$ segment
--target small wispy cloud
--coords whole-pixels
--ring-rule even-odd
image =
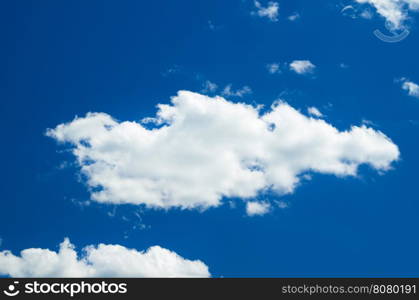
[[[252,14],[261,17],[265,17],[269,19],[269,20],[273,22],[277,22],[278,21],[279,11],[279,6],[278,2],[275,2],[271,1],[267,3],[267,6],[263,6],[259,1],[254,1],[254,5],[257,11],[253,11]]]
[[[266,67],[269,73],[272,74],[276,74],[281,73],[280,64],[278,63],[269,63],[271,64],[267,64]]]
[[[229,84],[223,89],[222,94],[223,96],[232,97],[242,97],[248,94],[251,94],[252,92],[251,88],[247,86],[245,86],[239,89],[233,91],[232,84]]]
[[[287,203],[283,201],[278,201],[277,204],[280,209],[285,209],[289,207],[288,203]]]
[[[225,97],[244,97],[244,96],[252,93],[253,92],[251,88],[247,85],[237,89],[233,89],[233,85],[231,83],[226,85],[223,89],[219,84],[213,82],[209,80],[206,80],[202,82],[202,88],[200,92],[206,94],[214,94],[216,93]],[[153,122],[154,122],[154,118],[153,120],[147,120],[147,118],[146,118],[142,120],[146,123]]]
[[[311,73],[313,73],[316,67],[311,61],[307,60],[295,60],[289,64],[290,69],[296,73],[301,75]]]
[[[287,19],[290,21],[292,21],[292,22],[297,20],[301,18],[299,17],[301,17],[299,13],[296,12],[289,16],[288,17]]]
[[[379,127],[377,126],[379,125],[374,122],[370,120],[366,119],[362,119],[362,124],[367,126],[374,127]]]
[[[202,92],[205,93],[214,93],[218,89],[218,85],[217,84],[212,82],[208,80],[207,80],[203,83],[203,87]]]
[[[320,111],[320,110],[315,107],[309,107],[308,109],[307,107],[307,112],[312,116],[314,116],[320,118],[324,116]]]
[[[369,10],[362,10],[364,11],[360,12],[359,16],[362,18],[367,19],[372,19],[373,17],[373,13]]]
[[[267,214],[270,210],[271,206],[269,203],[265,202],[264,202],[250,201],[252,202],[247,202],[246,207],[246,212],[248,216],[259,216]]]
[[[402,86],[401,86],[403,90],[407,91],[408,95],[414,97],[419,98],[419,85],[412,81],[406,78],[402,78],[397,81],[400,81],[402,84]]]

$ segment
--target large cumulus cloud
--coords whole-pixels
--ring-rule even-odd
[[[187,91],[180,91],[177,96],[173,97],[170,104],[159,104],[156,117],[145,118],[142,122],[118,121],[104,113],[91,113],[47,131],[47,135],[60,142],[72,144],[74,154],[91,190],[91,198],[97,202],[143,204],[149,207],[168,208],[175,207],[188,208],[205,208],[219,205],[223,197],[252,198],[269,189],[279,195],[293,192],[300,182],[302,175],[308,172],[314,172],[339,176],[356,176],[359,165],[366,164],[379,171],[385,171],[391,168],[391,164],[399,158],[399,149],[389,138],[379,131],[363,126],[353,126],[345,131],[340,131],[324,120],[304,115],[284,102],[276,102],[268,112],[261,114],[259,108],[241,103],[233,103],[221,97],[210,97]]]
[[[185,259],[174,252],[157,246],[150,247],[147,251],[138,251],[134,249],[129,249],[119,245],[110,245],[100,244],[96,246],[86,246],[79,256],[69,239],[65,239],[60,245],[58,253],[49,249],[31,248],[21,251],[20,256],[16,256],[9,251],[0,251],[0,275],[5,275],[13,277],[209,277],[210,275],[208,268],[204,263],[198,260],[193,261]]]

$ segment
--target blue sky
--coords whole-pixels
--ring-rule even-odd
[[[374,29],[385,31],[385,18],[377,13],[373,5],[366,4],[358,9],[370,9],[373,16],[352,18],[342,13],[342,8],[349,4],[359,7],[356,1],[340,1],[280,0],[278,21],[259,15],[253,1],[128,1],[6,1],[1,4],[0,100],[3,141],[0,154],[2,160],[0,226],[1,250],[10,250],[17,256],[22,249],[39,248],[55,250],[66,236],[79,250],[86,245],[113,244],[140,250],[156,245],[169,249],[188,259],[204,261],[213,276],[237,277],[307,277],[350,276],[373,277],[418,276],[419,262],[417,180],[419,136],[419,99],[402,88],[404,82],[419,82],[417,13],[408,11],[410,36],[398,43],[386,43],[373,36]],[[302,183],[290,194],[280,196],[272,192],[257,195],[256,200],[288,203],[286,208],[274,207],[264,216],[247,216],[244,199],[223,197],[222,205],[204,210],[175,208],[151,209],[141,205],[119,205],[89,201],[91,193],[68,147],[45,135],[46,130],[92,112],[103,112],[120,121],[136,121],[155,116],[157,103],[169,104],[180,89],[202,93],[207,80],[220,87],[214,94],[219,94],[230,84],[234,90],[247,86],[253,91],[241,97],[225,96],[229,101],[268,105],[280,98],[306,115],[307,107],[316,107],[323,113],[327,122],[342,131],[364,122],[388,136],[401,152],[400,159],[392,164],[393,169],[383,173],[361,164],[357,177],[313,173],[310,181]],[[289,62],[308,59],[316,67],[310,74],[298,74],[290,69]],[[269,74],[267,64],[279,63],[280,74]],[[294,21],[286,19],[296,13],[301,17]],[[260,1],[265,8],[269,3]]]

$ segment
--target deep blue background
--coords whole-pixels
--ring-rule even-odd
[[[418,196],[419,100],[407,96],[393,80],[403,76],[419,83],[419,32],[414,23],[411,36],[397,44],[384,43],[373,36],[372,30],[384,28],[382,19],[356,20],[342,16],[336,6],[341,1],[281,0],[280,21],[276,23],[250,15],[252,1],[202,1],[193,0],[163,1],[68,1],[44,0],[40,1],[2,1],[0,5],[0,125],[2,130],[0,188],[0,249],[9,249],[16,253],[25,248],[38,247],[54,249],[67,235],[78,248],[89,244],[110,243],[141,249],[157,244],[172,250],[186,258],[203,260],[215,276],[419,276],[419,207]],[[232,83],[234,89],[248,84],[254,93],[241,101],[269,104],[280,96],[302,111],[313,104],[325,113],[329,122],[343,130],[366,119],[372,121],[400,147],[402,159],[384,176],[363,167],[359,178],[338,179],[332,176],[315,175],[312,181],[298,188],[294,194],[283,198],[290,206],[286,209],[277,209],[266,216],[251,218],[245,216],[244,204],[238,198],[236,210],[227,205],[203,212],[172,210],[167,212],[145,210],[134,206],[78,205],[90,198],[86,188],[77,178],[77,169],[72,163],[72,156],[44,134],[46,129],[91,111],[105,112],[120,120],[137,120],[154,115],[156,103],[165,103],[180,89],[200,91],[204,80],[210,80],[222,86]],[[279,75],[269,75],[264,65],[274,62],[288,62],[295,59],[308,59],[318,66],[315,76],[301,77],[286,71]],[[288,22],[285,17],[297,11],[302,17],[296,22]],[[132,228],[140,222],[134,212],[139,212],[147,229]],[[217,27],[214,31],[208,27],[209,20]],[[346,63],[350,68],[340,69],[339,63]],[[63,169],[58,168],[64,160],[69,165]]]

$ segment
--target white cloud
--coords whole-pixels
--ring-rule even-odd
[[[277,204],[280,209],[284,209],[288,208],[288,203],[287,203],[283,201],[278,201]]]
[[[361,123],[371,127],[378,127],[378,125],[372,121],[371,120],[363,119],[362,119]]]
[[[295,60],[289,64],[290,68],[290,69],[298,74],[305,74],[314,72],[316,66],[311,62],[308,60]]]
[[[419,85],[405,78],[403,78],[401,79],[402,83],[402,89],[407,91],[409,96],[411,96],[419,98]]]
[[[317,117],[323,117],[323,114],[315,107],[309,107],[307,110],[310,115]]]
[[[295,21],[299,19],[300,19],[300,15],[299,13],[295,13],[293,14],[289,16],[288,15],[288,20],[291,21]]]
[[[279,5],[277,2],[273,2],[273,1],[268,2],[267,6],[265,7],[258,1],[254,1],[254,4],[257,9],[257,11],[252,13],[259,16],[260,17],[266,17],[270,19],[271,21],[276,22],[278,21],[279,9]]]
[[[203,88],[202,92],[205,93],[213,93],[218,89],[218,85],[208,80],[206,80],[203,84]]]
[[[157,246],[150,247],[147,251],[138,251],[134,249],[129,249],[119,245],[110,245],[100,244],[97,246],[86,246],[79,255],[76,251],[74,247],[67,238],[61,244],[58,252],[47,249],[31,248],[21,251],[20,256],[15,256],[9,251],[0,251],[0,275],[5,275],[13,277],[130,277],[209,277],[210,275],[208,268],[204,263],[198,260],[193,261],[185,259],[174,252]]]
[[[269,212],[271,207],[271,205],[270,204],[266,202],[261,202],[251,201],[246,203],[246,212],[248,216],[260,216],[265,214]]]
[[[266,69],[267,67],[267,69],[270,74],[274,74],[281,73],[280,67],[279,63],[270,63],[272,64],[267,64]]]
[[[363,12],[362,10],[360,14],[359,14],[361,18],[368,19],[368,20],[373,18],[373,15],[371,11],[369,10],[363,10]]]
[[[248,94],[251,94],[252,92],[251,88],[247,86],[245,86],[239,89],[235,90],[232,89],[232,85],[230,84],[223,89],[222,94],[223,96],[230,97],[242,97]]]
[[[355,8],[351,5],[347,5],[342,8],[341,12],[343,15],[354,19],[355,18],[357,17]]]
[[[365,126],[353,126],[346,131],[340,131],[323,120],[310,118],[283,102],[274,103],[270,111],[261,115],[257,107],[228,101],[221,97],[210,97],[186,91],[181,91],[171,99],[171,105],[158,104],[157,117],[147,119],[157,126],[149,130],[140,123],[127,121],[121,123],[104,113],[92,113],[47,131],[47,135],[61,142],[73,144],[73,151],[90,188],[91,198],[99,202],[120,204],[124,203],[141,204],[156,208],[204,208],[220,205],[222,197],[238,197],[244,199],[250,199],[269,189],[279,195],[293,192],[304,174],[315,172],[340,176],[356,176],[358,165],[367,164],[379,171],[386,171],[399,156],[398,147],[382,133]]]
[[[230,97],[244,97],[244,96],[252,93],[252,89],[248,86],[244,86],[241,88],[234,90],[232,84],[229,84],[224,87],[224,89],[221,89],[221,93],[223,96]],[[212,94],[216,92],[218,90],[219,86],[215,83],[208,80],[207,80],[202,84],[203,88],[200,92],[207,94]]]
[[[355,7],[351,5],[347,5],[342,8],[341,13],[345,16],[349,17],[353,19],[359,18],[370,19],[373,17],[373,13],[372,12],[369,8],[365,9],[357,6],[358,7]]]
[[[401,28],[404,24],[408,17],[409,10],[415,11],[419,11],[419,0],[353,0],[358,3],[363,4],[368,4],[372,6],[376,9],[377,13],[383,17],[395,28]]]

